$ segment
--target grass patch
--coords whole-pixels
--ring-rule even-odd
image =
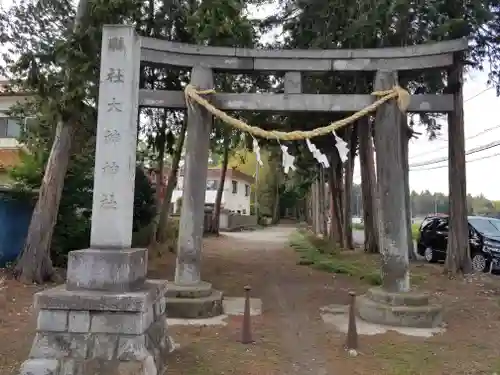
[[[417,240],[419,235],[419,232],[420,224],[415,224],[417,223],[411,225],[412,232],[412,238],[415,240]]]
[[[363,230],[364,228],[364,224],[362,223],[353,223],[352,226],[353,230]]]
[[[382,276],[380,270],[379,256],[359,251],[343,251],[339,249],[328,239],[318,237],[308,231],[300,230],[292,234],[289,241],[290,245],[301,257],[296,264],[309,266],[315,269],[331,273],[343,274],[357,278],[371,285],[377,286],[382,284]],[[426,279],[426,274],[425,270],[413,269],[411,273],[411,279],[412,285],[421,285]]]
[[[412,236],[413,240],[417,240],[418,238],[420,225],[419,223],[415,223],[411,225]],[[353,223],[352,226],[353,230],[363,230],[364,228],[364,224],[362,223]]]
[[[441,367],[440,362],[440,358],[436,355],[441,349],[435,345],[428,342],[400,343],[402,342],[389,342],[377,346],[374,353],[375,357],[380,360],[383,365],[385,375],[419,375],[428,374]]]
[[[376,257],[358,252],[347,252],[341,251],[335,247],[331,241],[317,237],[309,232],[299,231],[291,235],[290,242],[290,246],[296,250],[300,256],[299,265],[310,265],[312,268],[331,273],[344,274],[357,278],[366,282],[371,285],[381,285],[381,276]]]

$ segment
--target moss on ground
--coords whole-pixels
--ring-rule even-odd
[[[299,231],[292,234],[290,241],[290,245],[300,256],[298,264],[311,266],[312,268],[331,273],[344,274],[357,278],[366,282],[371,285],[380,285],[382,280],[376,257],[351,251],[340,251],[329,239],[320,238],[309,232],[303,231]]]

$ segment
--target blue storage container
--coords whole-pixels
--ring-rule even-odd
[[[0,198],[0,267],[4,267],[7,263],[15,261],[23,248],[27,234],[33,210],[33,199],[25,195],[11,194],[7,190],[1,189]]]

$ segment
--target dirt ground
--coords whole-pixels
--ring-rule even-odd
[[[241,317],[229,317],[227,326],[206,327],[170,327],[171,334],[181,346],[172,356],[167,374],[172,375],[290,375],[354,375],[358,374],[409,375],[472,375],[500,373],[500,346],[497,341],[500,331],[500,276],[475,275],[463,280],[449,280],[443,276],[441,265],[415,264],[412,271],[419,277],[418,289],[429,291],[445,308],[446,332],[428,339],[403,336],[394,332],[373,336],[359,336],[360,354],[356,357],[349,357],[343,348],[345,336],[321,321],[319,308],[332,303],[347,304],[350,289],[361,293],[370,286],[357,278],[319,271],[306,266],[297,265],[298,255],[285,244],[292,227],[278,227],[256,232],[243,232],[204,240],[202,277],[228,296],[243,296],[243,287],[248,284],[252,287],[252,296],[263,299],[263,315],[252,318],[253,335],[256,343],[250,346],[238,343],[241,324]],[[34,315],[32,309],[32,294],[39,289],[35,286],[24,286],[6,279],[0,300],[0,375],[11,375],[28,354],[34,330]],[[176,259],[170,254],[151,261],[150,277],[171,279]],[[360,254],[352,255],[373,263],[375,258]]]

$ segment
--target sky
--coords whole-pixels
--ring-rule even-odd
[[[500,113],[500,98],[496,97],[495,89],[487,89],[487,72],[472,71],[466,75],[466,80],[464,86],[464,102],[465,124],[466,150],[500,140],[500,119],[494,115]],[[500,200],[500,174],[494,166],[500,164],[500,146],[467,156],[467,193],[474,195],[482,194],[491,200]],[[410,189],[420,192],[426,190],[448,194],[448,173],[447,162],[442,162],[423,167],[410,168]],[[409,164],[421,163],[447,156],[448,152],[447,143],[447,127],[444,122],[440,135],[433,141],[428,140],[423,127],[416,127],[416,131],[423,133],[419,138],[410,141],[409,150]],[[275,12],[276,6],[272,4],[266,4],[250,8],[249,13],[251,18],[262,18]],[[356,162],[354,177],[356,183],[360,183],[359,170],[359,163]],[[0,0],[0,6],[7,7],[13,4],[15,0]],[[265,40],[271,40],[281,32],[276,30],[265,36]],[[489,131],[484,131],[493,127],[498,127]]]

